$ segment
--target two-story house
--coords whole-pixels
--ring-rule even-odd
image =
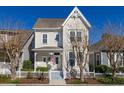
[[[67,69],[70,68],[70,64],[72,64],[72,62],[77,70],[78,70],[77,62],[76,61],[73,55],[72,49],[70,41],[73,37],[78,37],[83,38],[83,36],[84,34],[88,36],[89,38],[89,30],[91,26],[90,24],[83,15],[80,10],[76,7],[75,7],[66,19],[58,18],[39,18],[35,24],[33,28],[34,32],[35,45],[34,49],[31,50],[34,51],[34,69],[37,70],[35,69],[39,66],[46,66],[46,64],[51,64],[51,73],[55,71],[62,72],[63,78],[65,79],[66,77]],[[88,66],[86,67],[87,71],[89,69]]]

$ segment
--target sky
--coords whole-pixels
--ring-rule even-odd
[[[1,6],[0,9],[0,21],[4,18],[10,18],[15,20],[15,19],[24,23],[24,28],[27,29],[32,29],[32,27],[35,23],[38,18],[67,18],[67,17],[72,10],[73,10],[74,6],[58,6],[60,7],[54,6],[56,7],[50,6],[52,7],[48,6]],[[103,33],[103,30],[104,26],[108,21],[112,23],[122,23],[120,24],[124,25],[124,7],[118,7],[110,6],[112,7],[102,6],[80,6],[78,7],[85,17],[88,20],[92,27],[90,30],[90,38],[95,42],[99,41]]]

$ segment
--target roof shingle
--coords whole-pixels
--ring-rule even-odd
[[[39,18],[33,27],[34,28],[56,28],[61,27],[62,23],[66,20],[62,18]]]

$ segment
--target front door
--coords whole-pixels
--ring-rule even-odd
[[[58,70],[61,68],[61,64],[60,60],[61,62],[60,56],[55,56],[55,63],[54,67],[57,71]]]

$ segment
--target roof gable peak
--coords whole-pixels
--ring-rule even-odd
[[[71,13],[69,15],[63,23],[62,26],[64,26],[70,17],[78,16],[76,17],[80,16],[81,16],[81,17],[86,25],[89,27],[87,28],[91,28],[91,25],[90,24],[81,12],[78,8],[79,7],[75,6]]]

